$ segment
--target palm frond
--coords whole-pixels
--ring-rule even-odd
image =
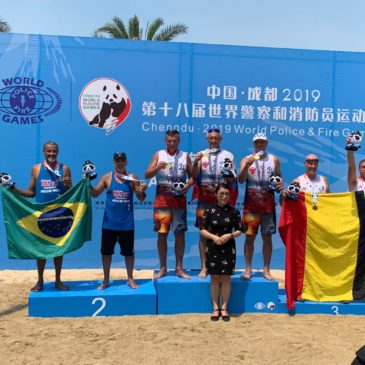
[[[129,19],[129,25],[128,29],[129,37],[130,39],[139,40],[141,39],[142,35],[142,29],[140,29],[138,16],[137,18],[136,14],[135,16]]]
[[[97,29],[93,34],[97,37],[101,37],[103,32],[104,33],[105,33],[112,37],[112,38],[129,39],[129,36],[126,30],[123,22],[120,18],[116,17],[113,17],[112,22],[107,23],[103,26]]]
[[[147,22],[146,34],[145,39],[148,40],[153,40],[154,37],[156,33],[160,28],[160,27],[164,25],[164,22],[162,18],[157,18],[152,22],[150,26],[149,26]]]
[[[179,23],[175,24],[173,24],[169,26],[167,26],[158,33],[153,39],[153,40],[162,41],[170,41],[182,34],[186,34],[188,30],[188,28],[186,25]]]
[[[10,32],[11,30],[11,28],[9,24],[4,20],[0,18],[0,32]]]

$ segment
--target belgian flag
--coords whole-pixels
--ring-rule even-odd
[[[359,192],[343,193],[319,194],[317,203],[313,202],[312,193],[300,193],[298,201],[285,200],[282,207],[279,226],[279,232],[286,247],[285,280],[288,310],[294,309],[294,300],[326,301],[342,301],[365,300],[365,200],[364,191]]]
[[[8,253],[9,258],[20,259],[30,259],[41,258],[46,259],[63,255],[81,247],[85,241],[91,240],[92,216],[91,200],[89,180],[87,179],[81,181],[58,198],[52,201],[45,203],[36,203],[31,199],[22,196],[13,192],[8,187],[2,187],[2,197],[4,216],[4,221],[7,235]]]

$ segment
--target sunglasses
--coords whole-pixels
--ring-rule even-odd
[[[230,196],[230,192],[221,192],[216,194],[219,196]]]
[[[208,133],[212,133],[213,132],[217,133],[221,133],[220,129],[214,128],[212,128],[208,130]]]
[[[304,161],[307,163],[310,164],[318,164],[319,163],[319,159],[308,159]]]

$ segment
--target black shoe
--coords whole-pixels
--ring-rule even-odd
[[[220,310],[227,313],[227,315],[222,315],[221,313],[222,320],[225,322],[229,322],[230,320],[230,316],[227,310],[226,309],[222,309]]]
[[[218,313],[218,315],[213,315],[210,317],[211,321],[218,321],[220,316],[221,316],[221,311],[218,307],[218,309],[213,309],[213,313],[215,314]]]

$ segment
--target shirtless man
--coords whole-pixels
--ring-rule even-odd
[[[128,279],[128,285],[134,288],[138,287],[133,278],[134,258],[134,221],[133,192],[141,202],[146,198],[145,190],[148,186],[144,183],[140,183],[136,175],[128,173],[126,169],[127,163],[127,155],[123,152],[116,152],[113,156],[114,171],[104,174],[95,188],[91,185],[91,193],[92,197],[97,197],[106,189],[106,201],[102,229],[102,238],[101,249],[104,278],[102,283],[97,289],[102,290],[109,287],[110,269],[115,246],[118,241],[121,249],[121,253],[125,258]]]

